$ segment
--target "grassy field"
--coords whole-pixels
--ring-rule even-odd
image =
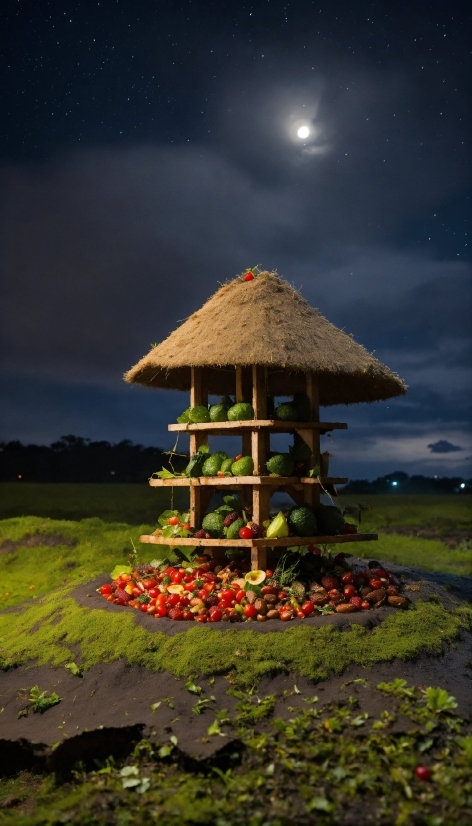
[[[386,495],[368,497],[371,510],[363,515],[362,528],[371,531],[380,531],[379,542],[355,545],[357,555],[368,557],[375,555],[387,561],[408,565],[415,565],[427,570],[463,575],[472,575],[472,556],[470,544],[453,550],[447,547],[440,539],[441,535],[452,529],[472,530],[472,496],[417,496]],[[78,520],[98,518],[107,523],[118,523],[122,526],[155,525],[160,512],[171,506],[172,490],[151,488],[146,484],[57,484],[5,483],[0,485],[0,519],[34,516],[58,520]],[[432,526],[437,528],[438,538],[425,540],[417,537],[382,533],[381,528],[394,525]],[[173,506],[183,509],[187,503],[186,492],[177,488],[174,495]],[[363,497],[341,496],[341,505],[356,504]],[[26,526],[22,535],[27,532]]]

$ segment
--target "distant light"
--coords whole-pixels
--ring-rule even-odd
[[[22,479],[22,475],[20,473],[18,476],[18,479]]]
[[[306,139],[309,135],[310,134],[310,130],[308,126],[304,125],[300,127],[299,128],[297,132],[298,137],[302,139]]]
[[[466,484],[465,486],[465,483],[461,483],[460,486],[461,488],[465,488]]]
[[[391,486],[397,486],[398,484],[398,482],[397,481],[393,481],[391,484],[393,485]]]

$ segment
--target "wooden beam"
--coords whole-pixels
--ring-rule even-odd
[[[231,431],[235,431],[235,436],[239,430],[258,430],[265,429],[285,433],[290,433],[300,428],[301,422],[287,422],[267,419],[263,420],[254,420],[245,420],[238,422],[230,422],[232,421],[213,423],[172,423],[168,425],[168,430],[172,432],[191,432],[206,431],[211,435],[231,435]],[[337,429],[348,429],[347,423],[333,422],[303,422],[303,428],[318,430],[322,432],[327,432]]]
[[[191,376],[190,406],[194,407],[208,404],[208,395],[205,372],[203,368],[191,367]],[[208,493],[202,494],[202,489],[191,486],[190,489],[190,501],[189,505],[190,519],[190,524],[194,527],[199,528],[204,514],[209,501]],[[190,455],[192,457],[197,452],[199,447],[208,442],[208,437],[206,432],[202,431],[190,432]]]
[[[265,521],[269,519],[270,513],[270,501],[272,492],[270,488],[266,487],[258,487],[254,486],[252,492],[253,521],[262,526]]]
[[[324,536],[319,535],[310,537],[297,537],[293,536],[273,539],[266,538],[254,540],[203,539],[189,538],[168,538],[154,534],[148,535],[141,535],[139,539],[140,543],[161,545],[195,547],[239,547],[244,548],[257,547],[280,547],[301,546],[311,544],[342,544],[378,540],[378,534],[370,533],[360,533],[356,534],[348,534]]]

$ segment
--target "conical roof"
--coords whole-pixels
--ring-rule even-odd
[[[268,367],[269,393],[285,396],[305,389],[305,373],[310,370],[318,376],[320,392],[320,404],[324,406],[381,400],[404,394],[407,388],[402,380],[348,335],[333,325],[303,299],[299,293],[276,273],[264,271],[247,283],[241,276],[224,285],[197,311],[125,374],[125,381],[161,388],[186,390],[190,388],[191,367],[206,367],[208,391],[212,394],[234,393],[234,366],[264,365]]]

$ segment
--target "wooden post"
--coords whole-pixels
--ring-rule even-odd
[[[319,430],[307,429],[303,429],[303,425],[296,429],[298,433],[308,445],[313,453],[308,463],[310,468],[320,465],[320,435]],[[306,394],[309,400],[311,413],[310,418],[312,422],[319,422],[319,389],[318,380],[310,370],[306,375]],[[306,485],[304,492],[304,498],[306,502],[316,508],[319,504],[320,498],[320,492],[318,487],[311,485]]]
[[[267,367],[253,364],[252,371],[252,402],[256,420],[266,419],[267,415]],[[256,430],[251,433],[251,451],[254,464],[254,474],[263,476],[266,472],[266,462],[269,445],[269,434],[263,431]],[[270,488],[258,487],[253,487],[252,495],[253,515],[253,521],[260,525],[269,518],[271,493]],[[261,557],[258,564],[262,567]]]
[[[191,367],[191,376],[190,407],[195,407],[199,405],[206,405],[208,402],[208,395],[205,372],[204,368]],[[193,485],[190,489],[190,522],[193,527],[200,527],[204,513],[209,501],[207,492],[203,492],[202,488]],[[197,451],[200,446],[207,443],[207,434],[198,432],[190,434],[190,456],[192,457]]]
[[[238,365],[236,368],[236,375],[235,398],[236,403],[249,400],[247,395],[245,399],[245,393],[247,382],[244,369],[242,366]],[[243,432],[242,437],[242,450],[241,448],[242,455],[251,455],[251,434]]]
[[[251,570],[266,570],[267,566],[267,547],[254,547],[254,545],[251,549]]]

